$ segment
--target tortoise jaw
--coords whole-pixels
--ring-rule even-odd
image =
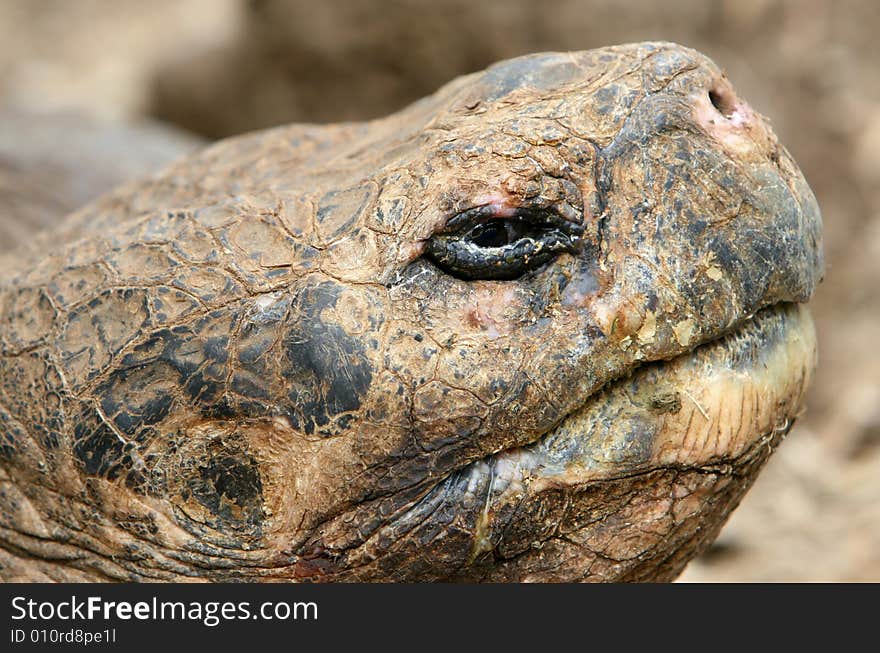
[[[799,413],[816,361],[816,337],[811,317],[804,304],[781,303],[760,311],[723,337],[708,342],[670,360],[643,364],[590,397],[586,403],[533,445],[496,454],[496,463],[506,470],[516,468],[523,478],[529,478],[531,490],[558,485],[571,485],[670,467],[701,467],[733,463],[757,444],[792,422]]]
[[[614,558],[614,575],[626,566],[636,574],[668,556],[681,558],[681,566],[701,547],[710,542],[756,476],[759,469],[799,413],[816,361],[816,339],[811,317],[803,305],[785,303],[766,308],[743,322],[731,333],[670,360],[645,364],[591,396],[588,402],[535,444],[498,453],[459,472],[466,478],[459,487],[482,488],[481,511],[475,521],[472,562],[489,553],[499,558],[499,548],[517,550],[516,538],[555,540],[568,559],[582,561],[570,569],[574,579],[590,577],[589,564],[602,557]],[[655,521],[628,517],[628,498],[614,509],[607,506],[624,496],[637,497],[638,513],[654,515]],[[518,578],[518,561],[497,565],[504,579]],[[541,580],[542,561],[536,552],[525,566]],[[560,502],[564,505],[559,521],[551,527],[548,517]]]

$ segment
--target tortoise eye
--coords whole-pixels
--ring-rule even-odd
[[[560,253],[576,251],[584,227],[564,219],[550,211],[521,211],[511,217],[496,217],[490,207],[477,207],[451,218],[443,231],[434,235],[428,242],[427,255],[437,266],[453,276],[468,280],[486,279],[503,280],[514,279],[555,259]]]

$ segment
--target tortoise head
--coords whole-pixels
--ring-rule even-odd
[[[671,578],[711,540],[799,409],[816,358],[812,325],[804,308],[822,271],[820,211],[798,168],[762,118],[739,97],[715,65],[700,54],[672,44],[639,44],[585,52],[523,56],[461,79],[395,115],[374,122],[327,127],[286,127],[223,141],[154,178],[107,197],[70,218],[65,245],[6,285],[2,406],[29,393],[45,405],[21,407],[15,417],[28,435],[5,455],[33,504],[49,506],[40,519],[56,522],[62,496],[93,516],[68,529],[67,543],[88,537],[124,554],[80,557],[74,565],[116,577],[278,578],[320,580],[546,580]],[[53,450],[37,435],[51,431],[58,444]],[[21,380],[40,377],[24,391]]]

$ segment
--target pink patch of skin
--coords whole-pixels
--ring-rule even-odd
[[[412,262],[423,254],[427,246],[426,240],[403,242],[398,249],[397,262],[405,264]]]
[[[491,338],[496,338],[508,333],[512,330],[514,325],[509,318],[505,316],[508,310],[516,301],[516,292],[512,289],[493,284],[493,287],[480,288],[475,291],[473,297],[465,306],[463,310],[463,322],[466,327],[479,329]]]
[[[510,196],[499,191],[495,191],[474,197],[474,206],[486,206],[491,207],[493,213],[493,217],[502,218],[515,217],[518,206],[513,203]]]
[[[716,100],[717,108],[713,103],[708,92],[701,92],[693,96],[695,120],[710,134],[718,140],[728,151],[740,155],[753,155],[764,156],[770,152],[774,146],[763,118],[747,103],[738,98],[727,80],[722,79],[712,88],[712,93]]]
[[[592,316],[594,322],[605,336],[619,342],[633,336],[642,327],[645,316],[640,307],[645,305],[644,296],[629,297],[621,293],[619,288],[604,291],[602,295],[594,297],[585,303]]]

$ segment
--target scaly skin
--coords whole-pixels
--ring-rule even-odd
[[[799,410],[815,359],[815,341],[805,303],[822,273],[819,208],[798,169],[761,117],[740,100],[714,64],[693,50],[661,43],[519,58],[456,81],[388,119],[359,124],[284,127],[225,140],[149,179],[120,189],[72,215],[60,229],[2,261],[0,296],[0,560],[5,580],[660,580],[672,578],[713,538]],[[570,249],[512,279],[463,278],[426,254],[430,243],[458,241],[454,218],[481,206],[482,220],[502,224],[519,212],[555,217],[578,232]]]

